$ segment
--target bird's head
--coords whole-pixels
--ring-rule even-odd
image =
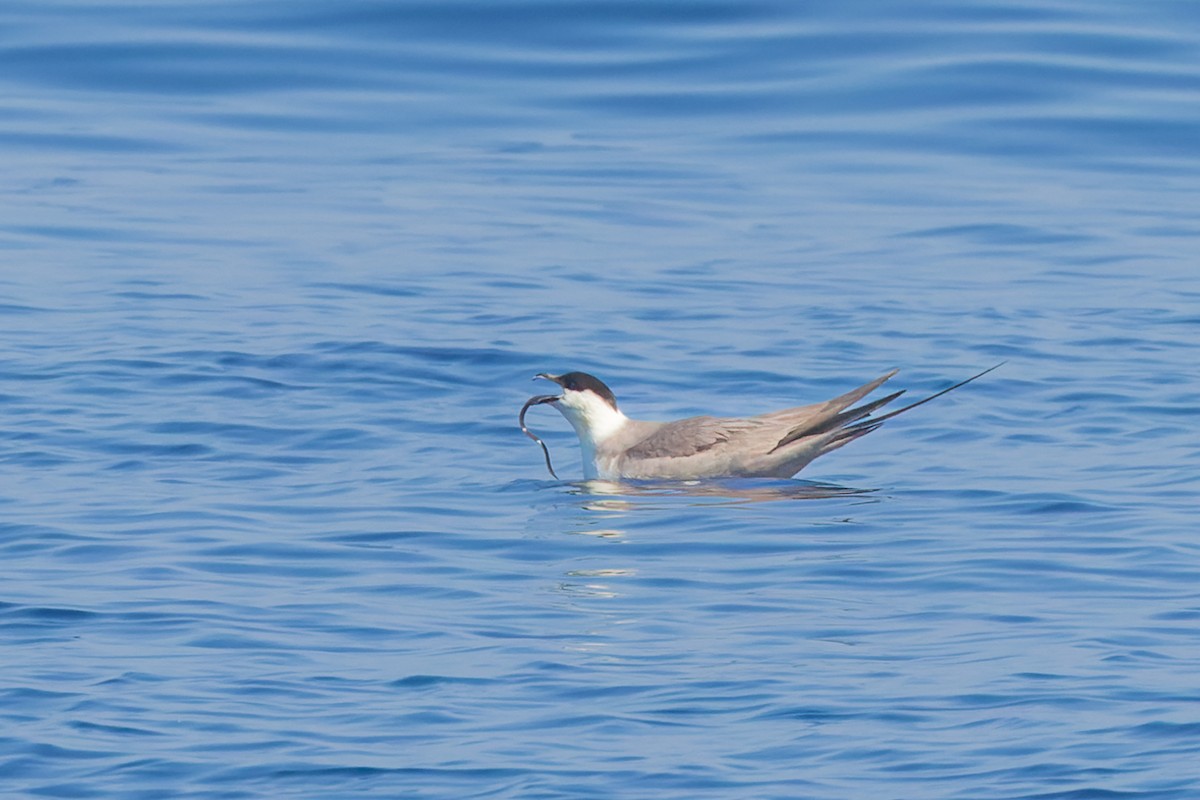
[[[558,375],[540,372],[534,379],[544,379],[554,382],[562,388],[561,395],[544,401],[554,405],[573,426],[582,439],[597,441],[603,440],[623,424],[626,418],[619,409],[613,392],[602,381],[587,373],[574,371]]]

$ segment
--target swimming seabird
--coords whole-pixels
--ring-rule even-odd
[[[903,395],[904,389],[858,406],[854,405],[899,372],[895,370],[831,400],[742,418],[692,417],[668,423],[630,419],[619,408],[613,392],[603,381],[587,373],[575,371],[557,375],[540,372],[536,377],[557,383],[562,394],[533,397],[525,406],[550,403],[571,423],[580,440],[585,479],[656,479],[679,480],[728,477],[790,477],[818,457],[839,448],[881,426],[886,420],[964,385],[997,368],[999,364],[905,407],[871,418],[871,414]]]

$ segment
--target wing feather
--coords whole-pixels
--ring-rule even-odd
[[[682,458],[698,454],[718,447],[750,429],[758,427],[752,420],[698,416],[665,424],[645,439],[629,448],[625,453],[626,459],[637,460],[664,458]]]

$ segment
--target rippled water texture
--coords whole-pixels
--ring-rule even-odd
[[[0,707],[0,796],[77,798],[899,798],[1192,800],[1200,793],[1200,548],[1197,537],[1200,298],[1200,6],[1190,3],[319,2],[122,3],[12,0],[0,8],[0,148]],[[528,413],[564,481],[554,481],[515,421],[537,371],[590,370],[608,381],[633,417],[752,413],[829,398],[898,365],[897,387],[928,394],[1002,360],[1004,367],[815,463],[794,480],[584,485],[571,429],[548,405]]]

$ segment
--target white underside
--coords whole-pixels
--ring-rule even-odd
[[[629,421],[625,415],[592,392],[565,391],[561,399],[553,404],[574,427],[580,442],[584,477],[589,480],[601,478],[612,479],[620,477],[615,468],[615,457],[598,460],[597,451],[603,444],[621,431]]]

